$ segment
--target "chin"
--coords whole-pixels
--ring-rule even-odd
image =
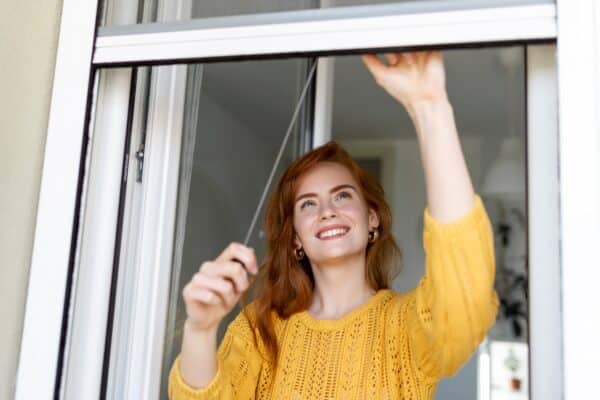
[[[318,263],[329,263],[342,261],[346,259],[349,259],[362,256],[364,257],[364,253],[365,249],[350,249],[334,248],[332,249],[328,249],[319,253],[314,259]]]

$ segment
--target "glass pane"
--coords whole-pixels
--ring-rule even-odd
[[[420,0],[288,0],[284,1],[272,0],[213,0],[211,1],[193,1],[191,11],[184,17],[177,18],[182,20],[218,17],[227,17],[314,9],[356,6],[363,6],[389,4],[416,3],[431,4],[427,9],[434,12],[438,7],[442,9],[449,9],[443,3],[467,4],[471,7],[477,4],[463,0],[424,1]],[[136,23],[157,22],[158,0],[104,0],[102,25],[123,25]],[[480,0],[481,7],[488,7],[492,5],[506,5],[524,3],[555,3],[555,0]],[[137,13],[129,11],[129,18],[110,18],[107,13],[118,6],[125,8],[137,5],[138,9]],[[161,21],[168,22],[176,19],[161,17]],[[107,5],[112,4],[112,9]]]
[[[480,348],[453,378],[441,380],[435,399],[477,400],[478,385],[485,385],[486,399],[528,399],[528,370],[527,239],[525,146],[526,128],[525,60],[523,47],[507,47],[443,51],[448,95],[453,108],[464,154],[476,192],[481,195],[495,232],[496,289],[502,303],[497,321]],[[332,137],[346,147],[353,156],[383,184],[394,218],[394,234],[403,252],[403,270],[393,284],[394,289],[401,292],[414,288],[424,274],[423,212],[426,201],[422,163],[414,126],[403,106],[378,86],[357,56],[335,57],[332,132]],[[491,361],[490,380],[478,382],[478,376],[485,375],[486,364],[478,362],[482,357]]]
[[[185,133],[180,173],[177,231],[175,242],[175,250],[161,389],[161,398],[166,398],[167,378],[172,362],[181,349],[181,334],[186,315],[181,296],[183,288],[198,270],[202,262],[215,259],[231,241],[244,242],[275,160],[292,120],[299,96],[306,83],[308,59],[290,59],[206,64],[189,67],[188,90],[186,113],[195,114],[196,128]],[[293,124],[289,139],[271,185],[271,190],[280,172],[309,142],[306,108],[301,108],[301,112]],[[262,207],[248,245],[254,248],[259,262],[265,257]],[[218,338],[220,342],[229,323],[240,311],[238,304],[220,324]],[[193,100],[199,89],[199,79],[201,84],[199,99]],[[305,104],[309,104],[311,95],[307,95]]]

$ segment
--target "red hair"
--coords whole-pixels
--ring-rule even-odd
[[[321,162],[334,162],[346,167],[356,181],[368,206],[376,212],[379,218],[379,239],[367,245],[365,278],[370,287],[375,290],[386,289],[399,270],[402,253],[396,244],[391,232],[392,220],[390,209],[384,197],[384,192],[380,184],[358,165],[340,145],[334,142],[330,142],[305,154],[293,162],[284,172],[271,196],[266,209],[265,228],[268,248],[266,257],[260,271],[258,291],[254,301],[252,314],[261,318],[254,318],[249,315],[248,307],[243,307],[244,314],[252,326],[254,334],[258,331],[269,359],[276,368],[279,347],[276,339],[272,311],[276,312],[280,318],[285,319],[298,312],[308,309],[312,300],[312,294],[315,283],[310,264],[306,256],[299,262],[294,255],[294,239],[295,233],[293,225],[294,202],[298,187],[299,178]],[[242,302],[247,302],[244,295]]]

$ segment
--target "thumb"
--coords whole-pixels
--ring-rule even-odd
[[[363,62],[371,73],[377,81],[381,76],[387,72],[388,68],[376,55],[372,54],[366,54],[361,56]]]

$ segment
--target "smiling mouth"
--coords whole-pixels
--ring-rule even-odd
[[[332,229],[326,230],[317,234],[317,238],[321,239],[322,240],[329,240],[338,238],[342,237],[348,233],[349,229],[350,228],[336,228]]]

